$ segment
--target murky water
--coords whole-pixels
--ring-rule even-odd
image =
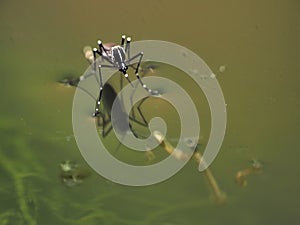
[[[59,1],[45,2],[31,1],[1,1],[0,6],[0,71],[1,75],[0,162],[0,224],[158,224],[162,225],[205,224],[295,224],[299,217],[297,209],[300,183],[297,178],[300,122],[299,85],[300,66],[298,62],[300,31],[300,5],[298,1],[221,1],[199,2],[193,1],[176,3],[164,0],[143,2],[139,1],[89,2]],[[88,65],[82,54],[83,46],[96,44],[98,38],[108,42],[119,42],[122,33],[130,35],[136,40],[156,39],[174,42],[189,48],[203,58],[214,72],[222,88],[227,103],[228,117],[226,136],[219,155],[210,168],[220,187],[228,196],[224,205],[215,205],[209,185],[204,175],[199,173],[195,162],[191,161],[177,174],[167,181],[148,187],[129,187],[115,184],[101,177],[90,169],[81,156],[73,136],[71,119],[72,102],[75,89],[61,85],[57,81],[67,76],[80,76]],[[201,122],[201,141],[204,146],[208,139],[210,126],[208,105],[202,93],[182,72],[163,65],[153,74],[174,80],[187,89],[197,104]],[[174,145],[178,136],[178,116],[170,105],[158,99],[151,99],[143,106],[147,119],[161,114],[171,128],[168,137]],[[74,187],[66,186],[61,173],[60,162],[71,160],[77,163],[86,176]],[[250,168],[252,159],[262,162],[262,170],[245,177],[248,186],[241,187],[234,181],[238,171],[245,171]],[[145,155],[126,153],[127,149],[121,147],[116,155],[138,165],[150,163]],[[119,144],[111,133],[103,140],[114,148]],[[155,152],[158,159],[166,157],[166,153],[159,147]],[[118,89],[118,77],[111,84]],[[136,127],[139,132],[147,132],[144,128]]]

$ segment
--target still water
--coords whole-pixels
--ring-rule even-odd
[[[243,2],[235,0],[225,1],[185,1],[176,3],[167,0],[141,1],[90,1],[85,3],[77,1],[5,1],[0,2],[0,71],[1,75],[0,160],[0,225],[71,224],[110,224],[114,225],[149,224],[167,225],[200,224],[296,224],[300,219],[298,214],[300,182],[297,178],[299,157],[300,100],[299,77],[300,3],[294,0],[284,1],[253,1]],[[88,65],[82,54],[82,47],[95,44],[100,37],[104,42],[119,42],[122,33],[130,35],[136,40],[163,40],[177,43],[190,49],[201,57],[210,66],[223,90],[227,105],[228,120],[225,138],[220,152],[210,168],[220,188],[227,196],[225,204],[215,204],[212,190],[204,174],[199,173],[195,163],[192,159],[178,174],[159,184],[145,187],[131,187],[119,185],[105,179],[93,171],[81,156],[75,141],[72,128],[72,104],[75,88],[63,86],[57,82],[68,76],[80,76],[86,69]],[[209,137],[210,119],[208,105],[202,92],[180,71],[165,65],[159,65],[156,71],[147,75],[161,76],[175,81],[188,90],[198,109],[201,123],[200,150],[204,150]],[[160,116],[166,120],[170,131],[167,136],[174,145],[179,131],[178,116],[171,105],[158,99],[150,99],[143,107],[146,118]],[[155,150],[156,160],[149,162],[145,154],[134,154],[122,146],[117,153],[111,150],[118,157],[135,165],[147,165],[167,156],[162,148]],[[258,160],[262,165],[261,170],[251,173],[245,177],[247,184],[243,186],[235,181],[238,172],[247,174],[252,165],[250,160]],[[68,176],[62,173],[62,169],[73,168],[72,164],[80,173],[79,181],[73,185]],[[113,150],[118,144],[113,134],[109,134],[104,140]],[[111,81],[112,86],[118,91],[118,76]],[[145,135],[148,131],[137,126],[138,131]],[[67,159],[72,161],[71,167],[66,166]]]

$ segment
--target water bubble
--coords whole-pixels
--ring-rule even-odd
[[[223,73],[224,72],[226,71],[226,66],[225,65],[221,65],[219,68],[219,72]]]
[[[191,148],[195,147],[197,144],[198,143],[195,143],[192,139],[188,138],[187,138],[184,140],[187,146]]]

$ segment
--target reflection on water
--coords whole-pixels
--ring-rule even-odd
[[[79,224],[158,224],[163,225],[200,224],[293,224],[300,219],[297,211],[300,183],[295,177],[299,160],[297,150],[300,146],[298,139],[299,127],[299,79],[300,67],[298,62],[300,31],[299,24],[300,18],[299,3],[295,1],[259,1],[243,2],[235,0],[224,1],[169,3],[163,0],[144,2],[135,0],[116,7],[109,2],[93,1],[87,4],[68,0],[58,2],[30,1],[2,1],[0,9],[0,71],[1,75],[0,162],[0,224]],[[93,44],[99,38],[116,43],[123,32],[130,34],[137,40],[157,39],[175,42],[191,49],[202,57],[212,69],[222,88],[228,105],[228,125],[225,139],[218,157],[210,167],[220,187],[227,195],[226,205],[217,206],[211,202],[209,187],[193,162],[188,163],[177,175],[162,183],[147,187],[136,188],[117,185],[100,177],[89,168],[80,154],[72,135],[71,112],[74,89],[56,83],[67,76],[78,77],[85,71],[87,64],[82,54],[82,47]],[[191,94],[199,112],[201,125],[201,144],[200,152],[204,150],[209,136],[210,114],[206,100],[202,93],[182,72],[169,67],[153,68],[144,67],[149,71],[147,76],[161,76],[176,81]],[[162,116],[168,125],[167,137],[172,145],[176,145],[179,132],[178,116],[172,107],[163,100],[153,98],[146,102],[143,108],[145,117]],[[60,163],[67,159],[73,161],[87,170],[88,177],[79,177],[82,183],[68,188],[62,181]],[[117,154],[118,158],[136,165],[151,163],[144,154],[138,154],[121,146]],[[260,159],[263,163],[263,173],[252,173],[256,168],[249,166],[250,159]],[[161,147],[153,150],[154,155],[153,164],[168,155]],[[105,143],[113,150],[118,144],[114,135],[110,134],[105,139]],[[248,181],[247,188],[240,188],[235,181]],[[110,84],[118,91],[119,80],[114,78]],[[69,181],[78,181],[76,173],[68,176]],[[136,126],[137,131],[147,135],[147,129]]]

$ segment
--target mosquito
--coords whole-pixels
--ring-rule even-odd
[[[101,68],[104,67],[110,68],[114,68],[118,69],[131,85],[133,87],[134,87],[129,78],[127,71],[130,66],[135,70],[135,75],[139,82],[142,86],[149,94],[154,96],[159,94],[158,92],[151,89],[147,87],[147,86],[142,80],[139,74],[139,70],[142,59],[144,53],[140,52],[134,56],[130,57],[130,49],[131,37],[127,37],[127,39],[125,35],[122,35],[120,45],[105,46],[100,39],[97,43],[99,48],[93,48],[92,51],[93,55],[89,57],[89,61],[93,64],[94,72],[96,72],[96,63],[97,55],[101,56],[101,61],[104,61],[108,63],[108,65],[104,64],[102,65],[98,65],[98,72],[100,84],[100,89],[98,98],[96,102],[95,110],[93,114],[94,117],[98,116],[99,112],[102,95],[103,89],[103,85],[101,72]],[[138,57],[138,63],[136,68],[132,65],[132,61]]]
[[[112,129],[111,123],[112,121],[111,112],[113,104],[115,104],[117,115],[114,119],[117,120],[115,124],[118,126],[114,128],[121,134],[125,134],[130,131],[132,132],[135,137],[139,136],[132,128],[131,122],[147,128],[148,124],[142,112],[141,107],[144,101],[139,102],[136,107],[140,119],[136,119],[134,109],[131,111],[132,115],[128,115],[125,110],[124,106],[124,102],[122,96],[118,96],[117,92],[112,85],[107,82],[103,85],[102,78],[101,69],[98,70],[100,80],[97,81],[100,85],[100,92],[97,100],[89,91],[78,86],[79,82],[84,80],[91,76],[93,76],[97,73],[94,71],[91,73],[75,78],[72,76],[67,77],[60,81],[59,82],[67,86],[72,86],[77,87],[89,95],[95,100],[101,101],[102,108],[99,103],[97,110],[93,115],[97,118],[97,123],[99,127],[102,127],[102,137],[105,138],[109,134]],[[140,79],[149,72],[154,73],[158,66],[152,63],[148,63],[143,66],[138,66],[141,73]],[[95,66],[94,50],[89,46],[83,47],[83,52],[88,62],[93,66]],[[117,45],[114,43],[104,43],[103,46],[107,51]],[[122,90],[123,82],[123,76],[120,76],[120,87]],[[134,69],[137,64],[131,65]],[[109,65],[102,65],[102,67],[111,66]],[[129,124],[129,130],[127,125],[125,124]]]

